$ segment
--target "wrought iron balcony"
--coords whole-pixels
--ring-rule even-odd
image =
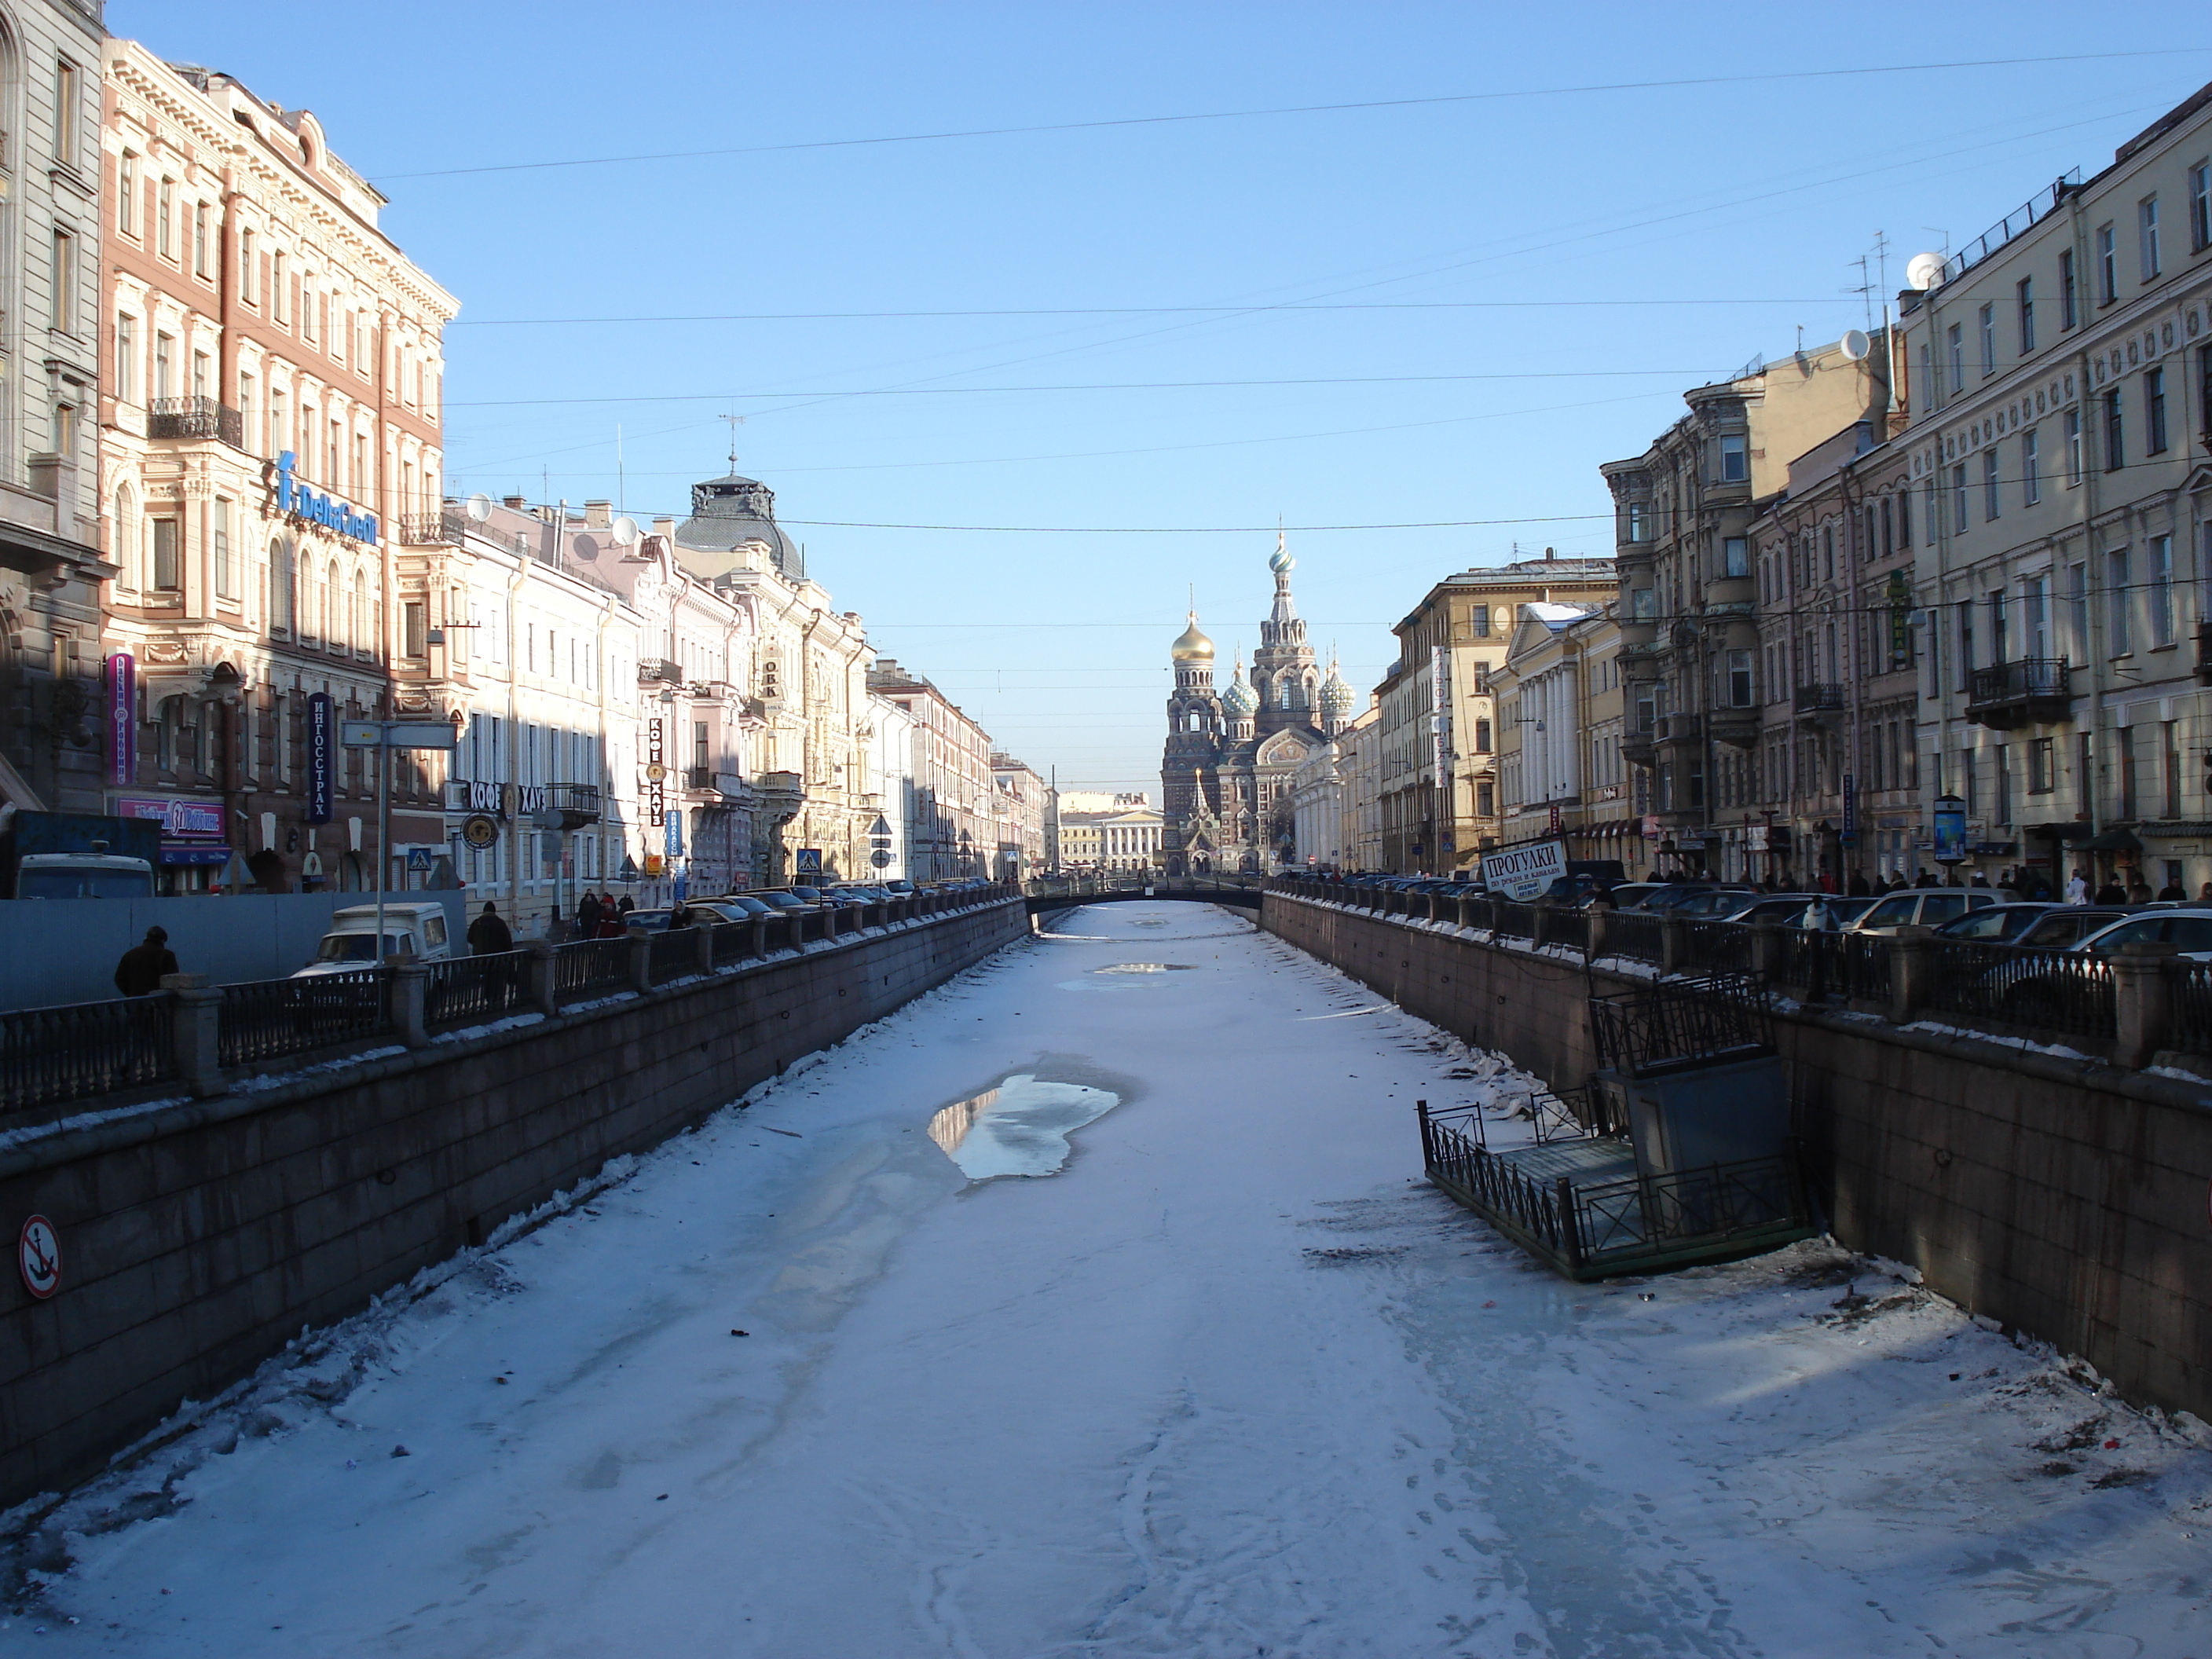
[[[398,521],[399,544],[405,546],[423,547],[444,545],[460,546],[465,522],[442,514],[403,514]]]
[[[215,439],[239,448],[244,447],[243,417],[240,411],[205,396],[157,398],[149,404],[148,433],[151,439]]]
[[[680,686],[685,682],[680,665],[669,659],[641,659],[638,665],[638,678],[641,686],[661,684]]]
[[[1797,714],[1817,716],[1842,714],[1848,706],[1847,690],[1844,684],[1833,683],[1816,683],[1796,687],[1794,699],[1794,710]]]
[[[2066,659],[2027,658],[1976,670],[1970,675],[1967,720],[2000,731],[2027,724],[2049,722],[2069,718],[2073,699],[2069,665]]]

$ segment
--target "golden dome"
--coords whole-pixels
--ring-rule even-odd
[[[1174,643],[1171,653],[1173,659],[1177,662],[1212,662],[1216,655],[1212,641],[1198,629],[1195,611],[1188,613],[1189,626]]]

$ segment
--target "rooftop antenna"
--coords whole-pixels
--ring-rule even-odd
[[[617,502],[618,513],[626,513],[626,488],[623,454],[623,427],[617,422],[616,432],[617,469]]]
[[[731,475],[735,475],[738,464],[737,428],[744,422],[744,418],[732,412],[720,417],[729,424],[731,445],[728,456]]]

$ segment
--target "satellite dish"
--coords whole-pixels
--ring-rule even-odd
[[[1931,289],[1942,281],[1947,262],[1942,255],[1929,252],[1915,255],[1906,266],[1906,281],[1912,289],[1923,291]]]
[[[611,526],[611,538],[617,545],[625,548],[635,546],[641,538],[641,530],[635,520],[625,515],[616,519]]]
[[[571,551],[577,559],[587,562],[596,562],[600,551],[599,539],[589,533],[579,533],[573,538],[570,543]]]
[[[485,494],[480,492],[471,495],[465,504],[465,512],[471,520],[477,523],[483,523],[489,520],[493,506],[491,499]]]
[[[1867,357],[1870,350],[1871,342],[1867,333],[1861,330],[1852,329],[1844,331],[1839,343],[1842,353],[1848,360],[1856,362]]]

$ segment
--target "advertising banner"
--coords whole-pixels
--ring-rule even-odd
[[[107,731],[108,765],[107,780],[111,784],[127,787],[136,781],[137,738],[135,659],[129,653],[117,653],[108,657],[106,665],[104,714]]]
[[[1846,772],[1842,777],[1842,811],[1839,843],[1845,847],[1856,846],[1857,840],[1857,804],[1854,775]]]
[[[1936,862],[1956,863],[1964,860],[1966,827],[1963,801],[1957,797],[1945,796],[1936,801],[1932,820],[1933,856]]]
[[[1554,840],[1484,855],[1480,865],[1485,886],[1514,901],[1526,902],[1543,894],[1553,881],[1567,874],[1566,850],[1564,842]]]
[[[305,821],[312,824],[329,823],[332,816],[337,729],[333,701],[329,694],[318,692],[308,696],[307,712],[307,778]]]

